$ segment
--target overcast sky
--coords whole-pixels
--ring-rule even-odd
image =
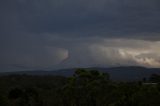
[[[34,70],[42,69],[43,70],[77,67],[96,67],[131,66],[160,67],[160,0],[0,0],[0,71]]]

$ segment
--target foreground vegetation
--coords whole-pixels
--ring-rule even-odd
[[[82,69],[77,69],[72,77],[67,78],[60,76],[34,76],[20,75],[0,76],[0,106],[160,106],[160,83],[159,85],[160,79],[160,75],[152,75],[149,81],[143,80],[144,81],[128,82],[114,82],[109,79],[109,75],[106,73],[101,73],[95,70],[89,70],[89,71]]]

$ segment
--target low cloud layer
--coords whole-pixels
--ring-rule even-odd
[[[109,40],[110,39],[106,40],[101,44],[96,44],[92,46],[92,53],[96,60],[102,64],[106,65],[121,66],[119,65],[126,66],[135,65],[149,67],[160,67],[160,49],[159,51],[160,42],[155,42],[139,40],[121,39],[117,39]]]
[[[14,47],[11,49],[5,49],[4,54],[1,53],[1,66],[5,68],[12,67],[15,71],[15,69],[20,70],[25,69],[57,69],[61,68],[82,67],[103,67],[124,66],[134,66],[155,67],[160,67],[160,52],[159,48],[160,46],[160,42],[158,41],[151,41],[134,39],[118,38],[110,38],[108,39],[99,37],[87,38],[85,40],[82,38],[69,38],[65,39],[62,37],[55,37],[56,35],[54,37],[50,35],[45,35],[50,38],[43,45],[37,45],[29,47],[25,45],[22,45],[22,47]],[[59,42],[58,44],[56,43]],[[56,46],[54,45],[57,44]]]
[[[95,66],[100,67],[100,66],[104,67],[117,66],[131,66],[135,65],[135,66],[154,67],[160,67],[160,49],[159,51],[160,42],[156,42],[140,40],[124,39],[102,39],[104,40],[99,39],[99,41],[95,43],[93,42],[84,46],[81,45],[81,44],[75,48],[73,48],[71,55],[69,53],[69,57],[70,56],[66,62],[66,64],[68,63],[71,65],[67,67],[71,67],[74,66],[78,67],[83,66],[81,67],[91,66]],[[77,51],[77,48],[81,48],[81,47],[84,49],[78,49]]]

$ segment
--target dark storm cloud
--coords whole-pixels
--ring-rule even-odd
[[[101,1],[97,1],[95,0],[95,3],[92,3],[92,1],[86,1],[75,3],[72,1],[66,4],[62,7],[57,6],[57,8],[53,8],[51,7],[49,11],[44,11],[44,13],[41,17],[30,14],[29,15],[33,20],[26,21],[26,26],[29,31],[40,33],[43,32],[58,32],[58,33],[62,32],[66,33],[66,32],[74,34],[74,36],[79,34],[80,33],[85,34],[84,36],[86,36],[86,34],[91,35],[96,34],[103,36],[103,35],[106,36],[106,32],[107,33],[115,35],[118,35],[134,33],[153,32],[159,32],[159,29],[160,25],[158,24],[160,20],[159,7],[156,8],[154,3],[153,7],[149,4],[143,5],[147,2],[146,1],[140,2],[136,1],[132,3],[125,1],[116,3],[116,1],[107,1],[109,2]],[[153,2],[157,3],[157,1],[152,1],[153,4]],[[39,10],[34,10],[37,11]],[[54,10],[56,11],[51,11]],[[29,19],[24,19],[27,20]],[[82,36],[81,34],[79,35]]]
[[[160,2],[159,0],[66,0],[0,0],[0,15],[1,13],[0,22],[0,66],[3,69],[15,66],[15,70],[18,66],[24,66],[19,69],[25,69],[25,67],[31,67],[31,69],[42,69],[50,67],[53,68],[58,67],[62,67],[81,66],[105,65],[118,64],[114,62],[117,57],[120,56],[119,61],[124,62],[121,64],[126,65],[128,60],[129,62],[134,65],[139,63],[145,67],[144,63],[153,66],[160,66],[154,58],[160,57],[152,57],[153,60],[148,59],[153,53],[149,54],[145,55],[147,62],[143,62],[143,59],[139,61],[136,57],[142,56],[144,58],[143,54],[143,50],[138,54],[130,54],[131,48],[134,51],[138,51],[137,49],[147,48],[146,43],[151,46],[152,45],[159,45],[159,43],[152,43],[152,41],[160,41],[160,6],[159,8]],[[129,44],[130,40],[137,43],[140,42],[140,44],[136,45]],[[156,54],[160,52],[154,49],[156,48],[151,48]],[[126,55],[125,61],[121,53],[122,52]],[[121,39],[120,41],[124,41],[124,44],[116,40]],[[151,61],[157,65],[150,64],[150,61]],[[129,45],[128,49],[126,49],[125,45]],[[120,53],[119,48],[123,50]],[[121,47],[117,46],[121,44]],[[141,48],[137,48],[138,45]],[[108,61],[104,60],[108,58]],[[116,43],[118,45],[113,45]],[[106,41],[104,40],[109,39]]]
[[[140,32],[159,32],[160,25],[158,24],[160,20],[160,12],[159,14],[160,8],[159,6],[160,2],[157,0],[120,0],[93,0],[95,1],[87,0],[67,0],[69,1],[61,0],[44,0],[46,1],[40,0],[15,0],[17,1],[6,0],[5,3],[1,3],[1,5],[5,5],[5,8],[1,9],[10,17],[4,16],[10,20],[12,25],[20,26],[15,24],[21,24],[20,27],[23,27],[24,30],[35,33],[53,32],[53,33],[57,32],[60,33],[65,32],[73,33],[75,30],[75,33],[85,32],[86,33],[93,33],[97,31],[97,34],[113,33],[115,34],[135,33]],[[3,0],[0,2],[5,1]]]

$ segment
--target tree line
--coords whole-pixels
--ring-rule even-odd
[[[40,76],[22,75],[18,75],[0,76],[0,106],[160,106],[160,75],[154,74],[147,80],[129,82],[111,81],[108,73],[102,73],[96,70],[88,70],[79,68],[75,71],[74,75],[70,77],[56,76]]]

